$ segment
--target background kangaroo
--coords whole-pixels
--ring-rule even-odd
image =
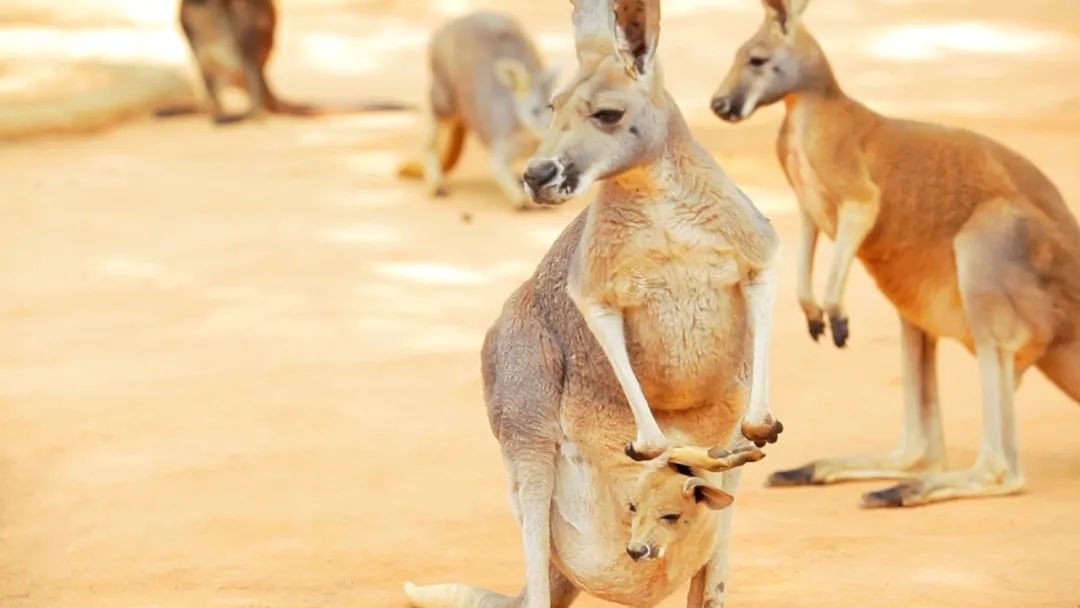
[[[430,100],[431,114],[425,137],[423,162],[406,163],[398,173],[404,177],[424,178],[429,191],[433,196],[443,194],[444,173],[454,167],[460,155],[467,131],[473,131],[489,151],[493,173],[501,189],[516,207],[525,207],[529,201],[514,165],[515,160],[533,153],[552,116],[548,104],[558,71],[554,68],[545,70],[538,52],[527,35],[514,20],[501,14],[481,12],[451,20],[434,33],[428,48],[431,73]]]
[[[727,554],[732,510],[726,507],[738,484],[738,465],[761,457],[738,432],[757,442],[774,441],[780,429],[767,404],[767,370],[777,237],[771,226],[692,137],[676,105],[665,89],[655,54],[659,31],[659,1],[575,0],[574,19],[579,70],[570,84],[553,97],[554,119],[523,178],[536,203],[560,204],[601,180],[599,196],[563,232],[530,279],[512,295],[484,342],[482,365],[489,419],[507,466],[515,512],[521,524],[526,565],[526,590],[516,599],[465,586],[405,587],[410,599],[419,606],[517,606],[544,608],[568,606],[580,589],[607,600],[634,606],[653,606],[692,577],[690,607],[723,605],[728,574]],[[697,466],[690,478],[668,468],[672,462]],[[710,481],[702,470],[728,471]],[[672,447],[672,442],[718,448]]]
[[[191,47],[204,81],[212,119],[219,124],[231,123],[268,111],[273,113],[308,116],[357,111],[395,110],[408,109],[407,105],[394,102],[373,102],[350,106],[334,107],[292,103],[281,99],[274,94],[266,79],[265,68],[273,48],[277,17],[273,0],[181,0],[179,17],[182,29]],[[221,99],[222,91],[229,85],[243,89],[250,98],[250,110],[243,114],[226,114]],[[173,106],[156,111],[160,117],[199,112],[199,106]]]
[[[825,459],[771,476],[771,485],[793,485],[871,478],[920,477],[863,497],[865,506],[906,506],[957,497],[1013,493],[1023,486],[1012,403],[1015,385],[1026,370],[1035,365],[1067,394],[1080,402],[1080,229],[1053,184],[1026,159],[992,140],[968,131],[885,118],[843,94],[819,45],[800,22],[806,0],[765,0],[766,20],[758,32],[740,48],[730,71],[712,100],[712,107],[724,120],[739,121],[763,106],[783,100],[788,112],[778,140],[778,158],[799,199],[803,228],[799,251],[798,296],[815,340],[824,330],[823,314],[828,316],[834,343],[843,347],[849,333],[842,298],[850,265],[857,255],[897,310],[901,320],[905,403],[903,440],[899,449],[887,454]],[[984,437],[976,464],[968,471],[944,473],[944,446],[934,369],[937,338],[956,338],[978,357],[983,393]],[[822,308],[811,292],[811,269],[819,230],[837,242]]]

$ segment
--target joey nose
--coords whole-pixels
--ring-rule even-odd
[[[649,553],[649,549],[647,545],[640,543],[631,543],[626,550],[628,555],[635,561],[637,561],[644,557]]]
[[[530,163],[525,172],[523,178],[526,184],[535,192],[551,182],[556,176],[558,172],[558,168],[554,162],[546,160]]]

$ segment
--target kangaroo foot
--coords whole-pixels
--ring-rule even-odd
[[[956,498],[998,496],[1017,493],[1022,490],[1024,483],[1022,477],[1008,474],[1003,468],[998,469],[977,465],[968,471],[936,473],[905,481],[885,489],[864,494],[862,498],[862,507],[868,508],[908,507],[927,504]]]
[[[845,347],[849,336],[848,321],[848,317],[830,316],[829,319],[830,329],[833,341],[836,347],[841,348]]]

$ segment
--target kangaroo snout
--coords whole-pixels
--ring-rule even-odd
[[[736,102],[730,94],[723,96],[714,96],[711,101],[710,107],[717,116],[726,121],[733,122],[738,122],[742,117],[739,111],[742,104]]]
[[[539,191],[553,181],[558,174],[558,166],[552,160],[541,160],[534,162],[530,162],[526,168],[523,177],[525,183],[534,193]]]
[[[554,205],[563,203],[574,195],[579,185],[580,174],[572,163],[561,158],[533,158],[527,163],[523,178],[526,189],[535,203],[543,205]]]
[[[652,559],[658,557],[659,553],[658,549],[654,546],[641,542],[631,542],[627,547],[626,551],[633,561],[638,561],[645,559]]]

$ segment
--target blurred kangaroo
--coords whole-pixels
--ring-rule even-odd
[[[180,0],[180,22],[203,77],[213,120],[219,124],[231,123],[266,112],[304,116],[310,116],[349,112],[409,109],[407,105],[394,102],[374,102],[336,107],[291,103],[277,97],[270,88],[265,75],[265,68],[273,48],[277,17],[274,2],[270,0]],[[222,106],[221,93],[229,85],[243,89],[250,98],[250,111],[242,114],[227,114]],[[156,114],[163,117],[200,112],[204,109],[200,106],[186,105],[158,109]]]
[[[1025,370],[1035,365],[1069,396],[1080,402],[1080,229],[1052,182],[1025,158],[992,140],[969,131],[886,118],[843,94],[820,47],[800,21],[806,0],[765,0],[766,22],[737,52],[734,64],[712,100],[713,111],[732,123],[747,117],[759,107],[783,100],[787,113],[778,141],[778,157],[799,201],[803,221],[798,267],[798,297],[815,341],[824,331],[823,314],[828,316],[834,344],[844,346],[848,336],[848,318],[841,301],[852,261],[858,257],[900,314],[905,410],[902,446],[887,454],[825,459],[771,476],[770,485],[818,484],[851,479],[918,477],[863,497],[868,507],[914,505],[957,497],[1008,494],[1023,488],[1012,397]],[[945,454],[936,378],[936,343],[941,336],[955,338],[978,357],[983,394],[983,441],[976,464],[968,471],[943,473]],[[817,237],[821,230],[836,242],[823,308],[813,299],[811,274]]]
[[[472,130],[489,150],[492,170],[499,186],[516,207],[526,207],[528,199],[514,166],[515,161],[532,153],[550,120],[549,100],[558,72],[555,68],[545,70],[534,44],[514,20],[502,14],[479,12],[451,20],[433,34],[428,50],[431,72],[430,103],[431,113],[425,137],[423,161],[406,163],[398,172],[402,177],[423,178],[431,196],[443,194],[444,173],[453,168],[459,158],[467,131]]]
[[[598,196],[559,237],[533,276],[512,295],[483,343],[482,368],[489,419],[509,475],[512,500],[521,526],[526,565],[525,590],[517,599],[462,585],[405,588],[413,604],[424,607],[567,607],[581,589],[603,599],[637,607],[653,606],[691,579],[690,607],[722,606],[729,575],[730,499],[738,486],[739,466],[763,456],[745,440],[774,442],[782,428],[769,411],[767,378],[778,237],[769,223],[694,139],[665,85],[657,58],[660,0],[574,0],[574,22],[579,71],[570,84],[553,97],[554,121],[525,170],[524,182],[538,204],[558,205],[601,181]],[[723,472],[710,479],[705,471]]]

